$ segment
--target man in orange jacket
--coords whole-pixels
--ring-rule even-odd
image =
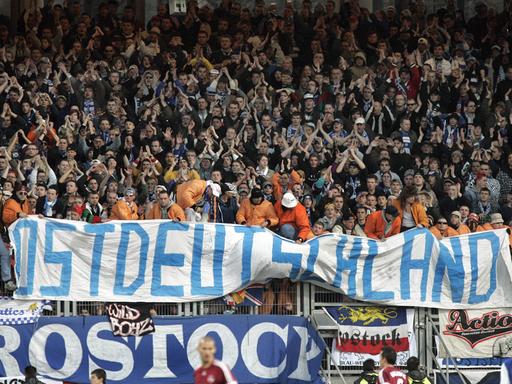
[[[275,210],[279,219],[280,228],[278,233],[282,236],[289,239],[294,240],[298,243],[304,242],[308,237],[311,231],[308,216],[305,208],[295,197],[291,192],[286,192],[281,200],[275,203]]]
[[[236,215],[236,223],[244,225],[267,227],[273,227],[278,224],[279,220],[272,203],[264,199],[263,192],[258,188],[254,188],[251,193],[250,198],[243,199],[240,205],[240,207]]]
[[[192,180],[178,185],[176,193],[176,199],[177,203],[184,211],[186,216],[186,220],[193,222],[201,218],[201,214],[195,210],[196,205],[203,205],[204,202],[220,197],[221,193],[221,188],[219,184],[210,180],[207,181],[203,180]],[[209,212],[203,212],[206,216]]]
[[[389,205],[383,210],[377,211],[372,213],[367,217],[364,230],[365,234],[370,238],[380,240],[384,240],[387,238],[400,233],[401,223],[400,214],[397,208],[393,205]]]
[[[453,211],[450,216],[450,226],[456,231],[458,235],[461,235],[471,233],[471,232],[470,228],[466,225],[462,223],[462,216],[460,212],[458,211]]]
[[[109,219],[114,220],[139,220],[138,212],[138,208],[135,202],[135,190],[132,188],[127,188],[124,194],[124,198],[117,201],[113,207]]]
[[[5,226],[8,227],[19,218],[27,217],[30,210],[29,204],[27,198],[28,191],[26,186],[21,184],[16,187],[14,196],[10,198],[5,202],[2,213],[2,220]]]
[[[161,190],[158,194],[157,201],[151,208],[146,217],[147,220],[160,219],[168,219],[176,221],[185,221],[185,214],[183,210],[179,205],[172,202],[169,196],[169,193],[165,190]]]
[[[440,240],[447,237],[458,236],[458,235],[457,231],[452,228],[448,226],[448,222],[446,218],[442,217],[441,217],[437,220],[437,224],[431,227],[430,228],[431,233],[439,240]]]

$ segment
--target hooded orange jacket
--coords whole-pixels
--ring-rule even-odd
[[[269,227],[276,226],[279,222],[278,218],[273,205],[268,200],[263,200],[261,204],[257,205],[253,205],[250,200],[250,197],[242,200],[240,207],[236,215],[236,221],[238,224],[257,225],[262,225],[267,219],[270,223]]]
[[[400,233],[401,223],[400,217],[396,217],[392,223],[388,231],[386,233],[386,223],[383,216],[384,212],[382,211],[377,211],[372,213],[367,217],[364,229],[365,234],[370,238],[379,240],[383,238],[383,237],[387,238]]]
[[[186,219],[183,209],[177,204],[173,203],[167,210],[168,216],[164,219],[168,219],[181,221],[185,221]],[[159,204],[155,202],[146,216],[146,220],[162,219],[162,215],[161,210]]]
[[[284,210],[281,204],[281,200],[275,203],[275,209],[280,225],[289,224],[293,225],[297,229],[298,233],[298,237],[305,241],[308,237],[311,230],[308,216],[305,207],[299,202],[295,208],[289,209]]]
[[[2,221],[6,227],[10,225],[18,219],[18,214],[22,212],[28,214],[29,214],[30,210],[28,201],[26,199],[22,204],[13,198],[9,198],[5,203],[3,208],[2,215]]]
[[[183,209],[189,208],[193,206],[201,200],[207,187],[207,182],[204,180],[191,180],[178,185],[176,195],[177,204]]]
[[[419,202],[414,202],[411,206],[411,214],[416,225],[420,224],[427,229],[429,226],[429,222],[425,207]],[[400,199],[394,199],[392,203],[398,210],[400,214],[400,218],[403,218],[403,211],[401,205]]]
[[[125,200],[118,200],[112,208],[111,213],[109,219],[114,220],[138,220],[139,218],[138,213],[138,209],[137,205],[134,201],[130,208]]]

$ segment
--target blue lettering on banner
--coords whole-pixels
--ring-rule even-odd
[[[189,228],[188,224],[170,222],[166,222],[159,226],[153,264],[153,276],[151,290],[151,294],[157,296],[167,296],[182,297],[184,294],[184,290],[183,285],[162,285],[162,266],[184,267],[185,255],[182,253],[166,253],[165,248],[170,231],[187,231]],[[174,234],[176,238],[178,234]]]
[[[272,261],[276,263],[291,264],[292,267],[289,275],[291,279],[297,279],[298,275],[300,271],[302,260],[302,253],[284,252],[282,250],[282,246],[283,242],[294,243],[290,240],[284,239],[278,236],[273,236],[272,249]]]
[[[195,226],[192,264],[191,285],[192,295],[218,296],[222,295],[223,290],[222,279],[222,272],[225,238],[225,227],[223,226],[216,228],[215,235],[215,245],[213,250],[213,274],[214,286],[203,286],[201,268],[203,255],[204,229],[203,223]]]
[[[137,223],[121,223],[121,239],[117,256],[117,261],[114,291],[114,294],[119,295],[124,295],[129,296],[134,294],[138,288],[142,286],[145,280],[148,251],[149,241],[149,237],[146,231]],[[135,280],[127,286],[124,285],[125,279],[127,254],[129,247],[129,241],[131,232],[132,233],[140,238],[140,257],[138,258],[139,266],[138,274]]]
[[[489,234],[477,233],[476,235],[469,238],[470,252],[472,269],[471,274],[471,286],[470,290],[469,303],[472,304],[487,302],[492,294],[496,289],[496,265],[500,247],[500,242],[498,237],[494,233],[490,232]],[[480,241],[486,244],[485,248],[491,250],[491,263],[486,259],[483,263],[488,263],[487,266],[490,266],[489,281],[489,286],[488,291],[484,294],[479,294],[476,292],[479,278],[485,278],[486,274],[479,275],[479,266],[478,243]]]
[[[27,251],[26,273],[24,273],[25,279],[19,279],[21,275],[21,270],[20,265],[22,264],[18,257],[20,253],[15,253],[16,260],[15,267],[15,271],[18,277],[18,288],[17,291],[19,295],[32,295],[33,291],[36,256],[38,233],[38,225],[37,221],[25,220],[18,220],[16,227],[17,230],[13,232],[13,236],[15,248],[19,250],[26,249]],[[25,229],[29,229],[29,235],[24,238],[28,243],[26,247],[24,243],[22,243],[21,235]],[[26,286],[22,285],[24,280],[26,281]]]
[[[198,340],[207,334],[215,339],[217,348],[217,358],[229,364],[232,371],[239,383],[285,383],[294,384],[321,383],[319,372],[323,354],[323,341],[305,318],[290,316],[237,316],[211,316],[180,318],[154,317],[156,333],[140,337],[127,337],[121,338],[113,336],[107,318],[102,316],[74,317],[42,317],[36,325],[0,326],[0,377],[22,376],[23,369],[28,365],[37,366],[40,375],[53,380],[85,383],[89,381],[89,374],[94,368],[106,369],[109,383],[138,384],[191,383],[193,371],[200,361],[196,351]],[[308,347],[308,354],[303,350],[306,342]],[[253,352],[247,353],[248,345]]]
[[[448,278],[450,282],[452,301],[459,304],[462,300],[464,284],[465,274],[463,262],[463,256],[459,238],[455,237],[449,240],[453,251],[452,253],[448,247],[441,243],[440,244],[440,250],[437,264],[435,268],[435,272],[434,281],[432,289],[432,300],[438,302],[441,300],[441,292],[444,287],[444,283],[445,278]]]
[[[71,278],[72,264],[72,255],[71,251],[63,251],[57,252],[53,250],[54,238],[54,232],[63,231],[73,232],[76,230],[76,226],[66,223],[62,223],[55,221],[51,221],[50,224],[46,226],[45,241],[45,246],[44,261],[48,264],[58,264],[62,265],[61,269],[60,282],[59,286],[41,286],[41,292],[43,295],[54,296],[65,296],[69,294]]]
[[[426,297],[428,278],[428,274],[430,266],[430,262],[433,236],[425,229],[421,230],[417,229],[413,229],[404,233],[404,245],[402,249],[402,259],[400,271],[400,282],[401,298],[408,301],[411,297],[410,290],[410,269],[422,270],[421,291],[421,301],[425,301]],[[425,246],[423,249],[423,258],[412,258],[413,252],[414,238],[419,234],[425,234]],[[415,253],[418,251],[418,247],[414,248]]]
[[[320,282],[341,291],[354,299],[397,305],[458,309],[479,307],[512,306],[512,296],[503,293],[512,290],[509,242],[506,230],[490,231],[460,236],[438,241],[427,229],[413,229],[381,242],[360,237],[329,234],[317,237],[303,244],[297,244],[266,229],[233,225],[206,223],[176,223],[163,220],[114,222],[98,224],[29,218],[19,220],[9,228],[16,255],[16,271],[19,288],[14,294],[18,299],[91,300],[117,301],[120,295],[124,301],[161,302],[184,302],[219,297],[239,290],[255,282],[262,282],[275,278]],[[108,235],[114,240],[107,243]]]
[[[378,253],[378,242],[372,239],[368,239],[368,243],[369,249],[368,254],[366,257],[363,269],[363,292],[364,296],[367,300],[376,301],[386,301],[394,299],[394,292],[390,291],[374,291],[372,287],[373,273],[373,264],[374,260]]]
[[[100,273],[101,263],[101,259],[103,252],[104,242],[106,233],[115,232],[115,226],[111,224],[100,225],[102,226],[91,224],[87,224],[83,227],[86,233],[94,234],[95,236],[94,242],[92,248],[93,251],[92,256],[91,267],[90,288],[90,292],[91,296],[98,296],[99,277]]]
[[[235,233],[243,233],[242,252],[242,264],[241,281],[241,285],[244,286],[250,282],[251,278],[252,258],[251,259],[252,254],[254,239],[254,235],[259,232],[264,232],[264,228],[255,227],[239,226],[235,226]]]
[[[356,295],[356,286],[357,260],[360,250],[356,244],[357,242],[361,243],[362,239],[360,238],[354,238],[353,240],[351,252],[347,256],[349,257],[344,259],[345,250],[348,241],[348,237],[342,237],[338,243],[336,249],[336,258],[337,262],[336,267],[336,274],[334,280],[333,285],[340,288],[342,283],[342,276],[344,271],[349,271],[348,280],[348,286],[347,295],[352,297]]]

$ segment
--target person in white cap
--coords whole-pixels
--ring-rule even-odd
[[[306,240],[311,229],[307,213],[305,208],[296,198],[291,192],[286,192],[281,200],[275,203],[275,210],[279,219],[279,229],[278,233],[282,236],[289,239],[294,240],[298,243],[302,243]]]

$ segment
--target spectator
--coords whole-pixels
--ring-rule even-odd
[[[45,217],[58,218],[63,218],[64,208],[61,201],[58,197],[58,188],[56,185],[48,186],[45,196],[39,197],[36,204],[36,213],[41,215]]]
[[[24,371],[25,377],[25,383],[30,384],[42,384],[44,383],[37,379],[37,371],[35,367],[31,366],[27,366]]]
[[[291,192],[286,192],[283,196],[282,200],[279,200],[275,205],[275,209],[279,222],[279,234],[287,239],[294,240],[298,243],[304,242],[307,238],[310,231],[310,226],[307,214],[304,207],[295,197]]]
[[[157,198],[157,203],[152,205],[151,209],[148,213],[145,218],[149,220],[156,219],[169,219],[175,221],[184,221],[186,220],[184,211],[179,205],[171,201],[169,194],[166,190],[159,190]]]
[[[366,219],[364,230],[367,237],[378,240],[383,240],[396,234],[400,233],[401,223],[399,212],[396,207],[389,205],[385,209],[371,213]]]
[[[457,231],[452,228],[448,226],[448,222],[446,218],[442,217],[441,217],[437,220],[437,224],[431,227],[430,230],[435,237],[439,240],[441,240],[444,238],[448,237],[457,236],[458,235]]]
[[[375,361],[372,359],[368,359],[363,362],[363,371],[360,375],[358,379],[353,383],[356,384],[373,384],[377,383],[378,377],[378,375],[375,371]]]
[[[460,212],[459,211],[455,211],[451,213],[450,218],[450,227],[454,229],[457,233],[459,235],[461,235],[471,233],[471,231],[468,226],[462,223],[462,216]]]
[[[27,193],[28,191],[26,186],[21,184],[16,185],[14,195],[6,201],[3,207],[2,216],[2,220],[5,226],[9,226],[10,225],[19,218],[27,217],[30,212],[29,204],[27,198]]]
[[[407,375],[409,383],[420,384],[431,384],[431,382],[424,371],[420,369],[420,363],[418,358],[412,355],[407,361]]]
[[[417,227],[420,228],[429,228],[429,223],[425,206],[423,206],[419,200],[416,187],[410,186],[404,188],[399,197],[392,202],[399,212],[401,223],[401,232]]]
[[[137,204],[135,202],[135,190],[132,188],[127,188],[124,193],[124,198],[118,200],[112,209],[109,219],[114,220],[137,220],[139,217]]]
[[[236,216],[236,221],[238,224],[255,226],[268,227],[268,228],[277,226],[279,222],[277,215],[271,202],[265,199],[262,190],[254,188],[252,191],[249,199],[242,200],[240,207]]]

